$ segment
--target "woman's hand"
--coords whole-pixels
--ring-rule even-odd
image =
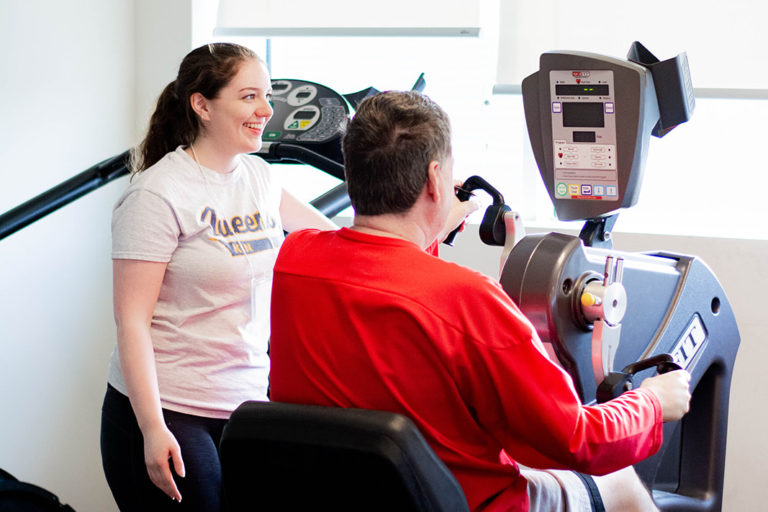
[[[179,445],[173,434],[163,425],[148,432],[143,432],[145,461],[150,479],[155,485],[172,499],[180,502],[182,497],[173,478],[170,460],[174,470],[181,478],[186,475]]]

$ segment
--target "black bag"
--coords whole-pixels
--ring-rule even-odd
[[[48,512],[52,511],[65,512],[75,512],[69,505],[60,503],[58,497],[52,493],[38,486],[29,483],[21,482],[12,475],[1,469],[0,470],[0,512]]]

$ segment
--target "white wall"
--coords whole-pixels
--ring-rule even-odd
[[[765,291],[768,287],[768,240],[751,240],[614,233],[614,246],[617,250],[644,252],[661,250],[698,256],[709,266],[720,281],[733,307],[740,330],[741,342],[735,365],[731,391],[724,490],[724,511],[765,510],[765,462],[768,458],[768,443],[764,434],[768,429],[768,389],[765,385],[765,363],[768,359],[768,344],[765,339],[768,328],[768,317],[765,313],[766,305]],[[485,246],[479,241],[476,226],[472,226],[458,236],[454,248],[440,246],[443,257],[469,266],[494,277],[498,277],[501,248]],[[530,234],[542,230],[529,229]],[[617,227],[622,223],[620,215]]]
[[[135,8],[135,54],[136,61],[134,82],[136,101],[134,124],[137,134],[143,136],[149,117],[154,109],[156,100],[163,88],[176,77],[179,65],[184,56],[192,49],[193,29],[192,0],[134,0]]]
[[[116,510],[102,473],[99,446],[100,409],[106,382],[106,367],[114,342],[111,298],[110,219],[112,205],[128,179],[123,177],[0,241],[0,466],[20,479],[48,488],[79,512]],[[146,124],[146,117],[161,88],[174,77],[180,58],[190,50],[190,0],[71,0],[63,3],[52,0],[0,0],[0,112],[0,214],[99,162],[133,146]]]
[[[98,441],[100,406],[105,387],[105,366],[112,344],[109,212],[120,185],[111,184],[0,242],[0,466],[18,477],[49,489],[78,510],[114,510],[101,469]],[[69,2],[0,0],[0,112],[0,213],[5,211],[102,160],[126,150],[132,139],[133,107],[133,7],[128,1],[73,0]]]

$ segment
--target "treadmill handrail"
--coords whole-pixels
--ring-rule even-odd
[[[122,153],[97,164],[52,188],[13,208],[0,216],[0,241],[6,237],[111,181],[129,173],[130,149]]]
[[[275,142],[276,143],[265,142],[262,147],[262,151],[255,154],[270,162],[275,163],[297,162],[310,165],[342,180],[345,180],[344,168],[343,164],[305,147],[295,144]]]
[[[105,160],[0,215],[0,240],[1,240],[92,191],[120,177],[129,174],[131,149]],[[287,159],[310,165],[341,179],[345,176],[343,165],[313,151],[297,145],[287,144],[265,144],[265,148],[270,152],[266,154],[255,153],[273,164]],[[330,219],[350,205],[345,182],[309,202]]]

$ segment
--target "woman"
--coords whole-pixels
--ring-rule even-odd
[[[222,429],[232,411],[246,399],[267,400],[268,373],[269,301],[272,266],[285,229],[289,231],[305,227],[336,229],[332,222],[285,191],[267,163],[249,153],[260,150],[262,130],[272,114],[270,103],[271,81],[265,65],[252,51],[234,44],[216,43],[197,48],[183,59],[176,79],[161,93],[146,136],[134,155],[132,183],[115,205],[112,222],[113,236],[114,307],[118,345],[112,356],[102,418],[102,460],[107,479],[120,510],[219,510],[221,505],[221,471],[217,449]]]

